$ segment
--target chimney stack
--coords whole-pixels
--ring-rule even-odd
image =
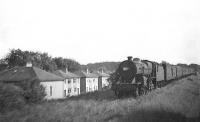
[[[68,73],[68,68],[66,66],[66,73]]]
[[[103,75],[103,68],[101,68],[101,72]]]
[[[86,72],[88,75],[89,73],[89,69],[87,67]]]

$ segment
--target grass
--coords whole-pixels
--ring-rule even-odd
[[[57,100],[43,103],[38,105],[26,106],[20,110],[16,110],[0,115],[0,121],[3,122],[66,122],[96,122],[94,121],[103,122],[108,122],[123,121],[131,122],[129,121],[142,122],[156,122],[160,121],[165,122],[171,121],[186,122],[198,122],[200,119],[200,77],[190,76],[190,77],[176,81],[160,89],[153,91],[147,95],[136,98],[138,99],[130,98],[122,99],[118,99],[114,96],[113,92],[109,90],[105,91],[92,93],[64,100]]]

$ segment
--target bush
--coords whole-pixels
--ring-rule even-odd
[[[46,95],[45,90],[45,88],[41,85],[40,85],[39,81],[35,80],[31,80],[33,81],[25,81],[18,83],[8,83],[0,83],[0,112],[10,111],[11,110],[15,109],[19,109],[23,107],[26,103],[30,104],[31,103],[38,103],[42,101]]]
[[[33,80],[31,81],[24,81],[19,84],[16,85],[20,86],[23,90],[24,92],[23,96],[27,103],[38,103],[42,101],[43,101],[43,100],[46,95],[45,89],[41,84],[40,86],[40,82],[37,80]]]
[[[24,93],[22,89],[17,86],[10,84],[8,84],[0,83],[0,109],[1,107],[0,112],[4,112],[10,110],[22,108],[25,104],[25,101],[22,95],[24,94],[22,93]]]

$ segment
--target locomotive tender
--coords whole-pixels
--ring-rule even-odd
[[[136,96],[140,95],[145,94],[155,88],[160,87],[164,84],[165,84],[174,79],[176,79],[193,74],[194,74],[194,70],[192,68],[173,65],[172,65],[165,63],[160,64],[152,61],[145,60],[141,60],[138,58],[132,59],[131,55],[130,57],[129,55],[128,59],[120,63],[118,68],[115,73],[116,73],[116,80],[112,85],[112,89],[118,97],[120,97],[126,95],[132,95],[136,97]]]

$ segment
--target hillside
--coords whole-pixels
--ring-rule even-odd
[[[103,122],[128,122],[132,121],[139,122],[177,122],[200,122],[200,96],[199,92],[200,86],[200,76],[190,76],[190,77],[175,81],[164,87],[160,89],[155,90],[147,95],[138,97],[137,99],[132,98],[118,99],[113,95],[112,91],[106,91],[99,93],[88,94],[78,97],[71,99],[61,100],[57,100],[49,102],[45,102],[39,105],[32,105],[26,106],[20,110],[9,112],[0,116],[0,122],[35,122],[33,121],[47,122],[45,121],[54,122],[92,122],[96,121]]]
[[[90,63],[86,65],[82,65],[81,67],[84,71],[87,67],[88,68],[92,71],[97,70],[101,68],[105,69],[105,71],[112,72],[116,70],[120,62],[102,62],[98,63]]]

